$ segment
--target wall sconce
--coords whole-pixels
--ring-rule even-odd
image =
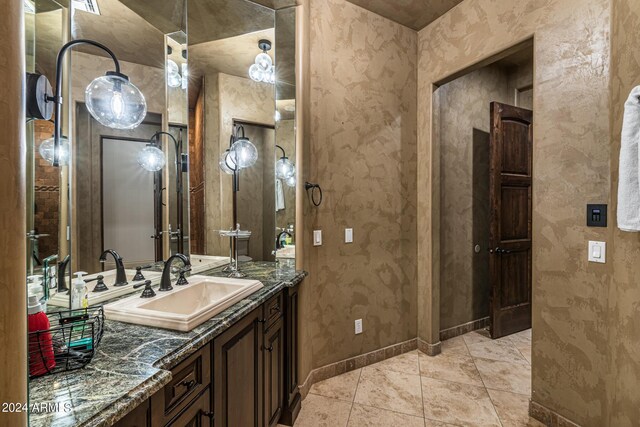
[[[98,42],[85,39],[79,39],[67,43],[62,47],[57,56],[55,93],[51,93],[51,87],[45,76],[31,74],[27,76],[27,111],[30,118],[50,120],[51,116],[51,102],[55,107],[54,128],[53,166],[60,166],[60,146],[62,142],[61,130],[62,98],[61,94],[62,86],[62,70],[64,55],[71,47],[81,44],[88,44],[99,48],[106,52],[112,59],[115,65],[115,71],[108,71],[106,75],[94,79],[85,90],[85,102],[90,114],[101,124],[108,127],[118,129],[134,129],[142,122],[146,115],[147,109],[145,98],[138,88],[130,82],[128,77],[121,73],[119,61],[110,49]]]
[[[275,168],[276,172],[276,177],[280,179],[287,180],[295,175],[295,167],[293,163],[289,160],[284,149],[280,146],[276,144],[276,148],[282,150],[282,157],[278,160],[277,160]]]

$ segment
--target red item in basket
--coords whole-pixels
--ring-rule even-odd
[[[29,359],[29,372],[30,376],[39,376],[47,373],[56,366],[54,355],[52,338],[51,333],[47,331],[50,329],[50,323],[48,317],[43,311],[36,296],[30,294],[29,299],[28,314],[28,321],[29,341],[28,345]],[[36,334],[31,332],[46,331]]]

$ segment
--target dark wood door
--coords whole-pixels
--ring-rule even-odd
[[[531,266],[532,232],[532,140],[533,116],[532,111],[494,102],[491,105],[490,167],[490,250],[491,296],[490,300],[491,332],[492,338],[497,338],[530,328],[531,324],[532,270]]]
[[[188,407],[179,415],[166,426],[168,427],[210,427],[212,424],[213,414],[210,410],[211,400],[209,388],[201,395]]]
[[[219,336],[214,341],[213,353],[214,369],[214,411],[215,415],[214,426],[219,427],[260,427],[263,416],[262,403],[263,371],[263,335],[261,322],[262,318],[262,307],[252,312]]]
[[[284,381],[283,371],[284,363],[284,330],[282,316],[265,332],[264,353],[264,409],[265,413],[264,422],[264,427],[272,427],[277,426],[281,415],[284,393],[283,385]]]

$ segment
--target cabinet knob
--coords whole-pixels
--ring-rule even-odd
[[[267,351],[272,352],[273,350],[273,345],[270,346],[270,347],[266,349]]]
[[[201,411],[202,416],[208,417],[209,418],[213,420],[215,417],[213,412],[207,411]]]
[[[266,323],[267,320],[265,319],[259,319],[258,322],[263,324]]]
[[[281,310],[279,306],[280,305],[276,305],[276,306],[271,307],[270,311],[272,312],[276,311],[274,312],[280,312]]]

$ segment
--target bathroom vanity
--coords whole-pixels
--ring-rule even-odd
[[[36,379],[31,382],[30,399],[32,403],[56,403],[72,409],[49,413],[31,414],[31,425],[36,427],[53,426],[233,426],[274,426],[278,424],[292,425],[299,410],[301,401],[297,381],[297,352],[298,290],[306,273],[294,270],[293,263],[251,262],[243,266],[249,278],[261,281],[265,287],[189,332],[179,332],[107,320],[103,339],[95,358],[85,369]],[[224,276],[220,269],[204,273],[213,276]]]

